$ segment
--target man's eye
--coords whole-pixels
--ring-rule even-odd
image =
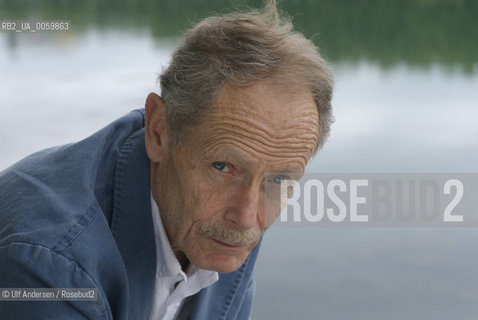
[[[229,166],[227,163],[222,162],[213,162],[212,164],[214,168],[220,171],[226,172],[227,170],[228,172]]]
[[[274,183],[279,184],[283,183],[283,181],[289,179],[284,175],[277,175],[272,178],[274,179],[272,179]]]

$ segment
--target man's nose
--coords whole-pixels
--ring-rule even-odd
[[[232,203],[227,212],[225,218],[230,222],[234,224],[237,228],[244,229],[248,229],[252,228],[257,225],[260,205],[259,204],[260,199],[259,198],[259,187],[252,185],[244,186],[237,189],[234,194],[231,198]]]

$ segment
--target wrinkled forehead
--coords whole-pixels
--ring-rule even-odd
[[[245,88],[237,88],[227,85],[220,93],[200,125],[202,141],[199,142],[205,150],[212,150],[226,145],[230,147],[232,146],[257,157],[271,161],[278,161],[294,160],[302,162],[304,167],[316,148],[318,137],[318,114],[316,106],[311,94],[306,90],[287,90],[275,87],[268,83],[261,82],[253,86]]]
[[[226,85],[217,97],[209,113],[209,118],[219,118],[225,115],[241,117],[245,120],[260,122],[265,129],[277,129],[287,127],[299,126],[302,121],[306,121],[312,126],[311,129],[318,131],[318,115],[316,106],[311,94],[307,89],[299,87],[288,88],[283,85],[276,85],[276,83],[262,81],[251,87],[234,87],[230,85]]]

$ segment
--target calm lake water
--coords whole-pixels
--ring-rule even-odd
[[[399,18],[384,10],[387,20],[367,19],[361,30],[356,30],[366,9],[356,5],[349,8],[323,0],[320,9],[308,2],[299,8],[285,2],[284,9],[292,13],[308,35],[319,33],[319,45],[323,43],[336,77],[336,89],[333,102],[336,119],[329,142],[310,164],[308,171],[333,172],[478,172],[478,52],[475,44],[466,45],[468,36],[477,35],[464,12],[478,10],[454,7],[470,5],[468,1],[446,2],[451,8],[427,8],[436,1],[422,2],[410,11],[398,11]],[[289,228],[279,226],[270,228],[265,237],[256,271],[257,291],[253,319],[476,319],[478,311],[478,230],[474,228]],[[107,14],[105,20],[86,12],[83,19],[73,15],[73,31],[65,33],[14,34],[0,31],[0,171],[35,150],[82,139],[132,109],[143,107],[146,96],[151,91],[158,92],[156,76],[167,63],[177,35],[194,17],[194,7],[181,14],[181,24],[167,17],[176,13],[173,7],[158,13],[171,25],[172,31],[158,31],[153,23],[131,17],[122,24]],[[327,33],[330,18],[325,11],[346,20],[333,24],[339,34]],[[405,21],[422,20],[422,29],[415,38],[412,25]],[[404,23],[400,32],[385,34],[385,30],[396,30],[386,22]],[[374,42],[367,37],[367,29],[379,38]],[[371,1],[372,8],[383,10],[377,2]],[[461,29],[470,31],[453,38]],[[63,11],[55,12],[56,17],[65,17]],[[443,38],[431,31],[440,30]],[[384,25],[379,31],[374,24]],[[404,8],[412,4],[404,0]],[[48,9],[37,8],[41,13]]]

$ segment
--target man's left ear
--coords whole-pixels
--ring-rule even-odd
[[[160,162],[166,151],[168,146],[168,133],[167,110],[164,102],[161,97],[154,93],[150,93],[146,99],[145,108],[146,112],[145,131],[145,143],[148,156],[152,162],[156,163]]]

